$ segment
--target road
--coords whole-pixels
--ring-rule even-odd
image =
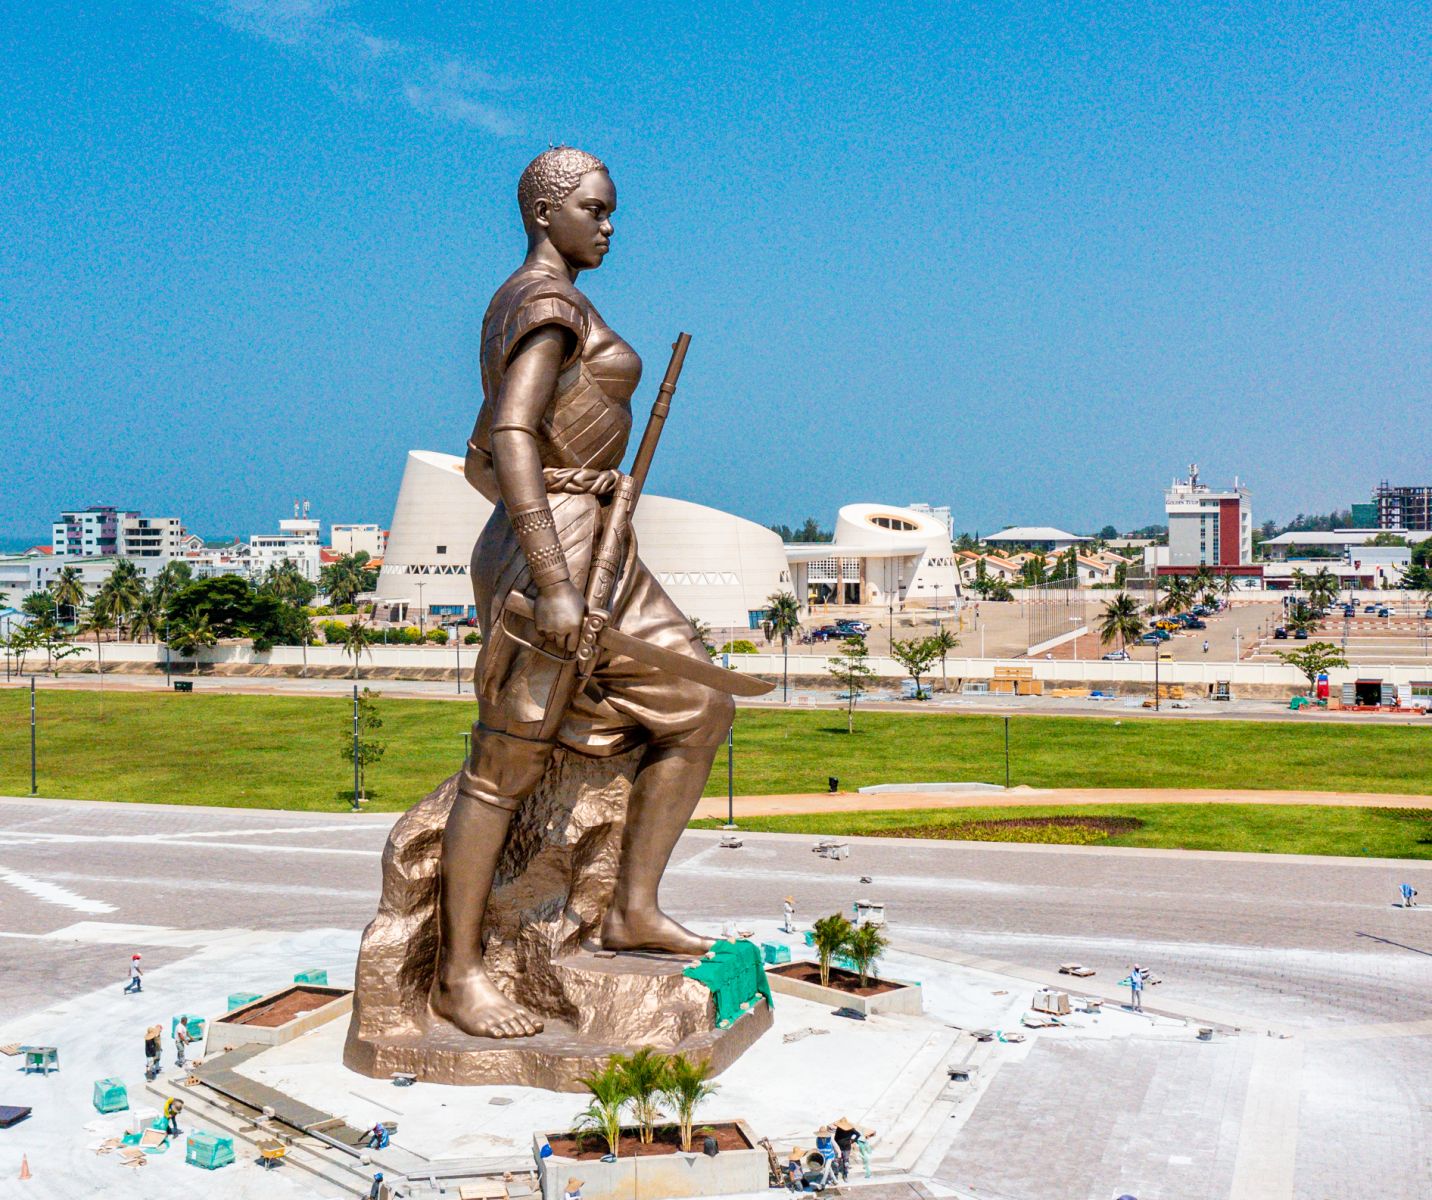
[[[783,895],[792,894],[802,923],[866,897],[885,902],[896,939],[1036,970],[1079,959],[1113,982],[1136,960],[1163,976],[1149,1003],[1165,998],[1257,1032],[1206,1051],[1132,1038],[1075,1046],[1040,1042],[1027,1060],[997,1077],[936,1176],[995,1195],[1043,1196],[1050,1178],[1109,1178],[1107,1162],[1142,1146],[1163,1165],[1159,1196],[1192,1200],[1224,1195],[1296,1200],[1354,1193],[1353,1179],[1376,1180],[1382,1194],[1426,1198],[1425,1146],[1432,1143],[1432,999],[1432,909],[1395,908],[1396,888],[1404,879],[1432,898],[1432,864],[1356,859],[852,839],[850,858],[835,863],[812,854],[813,837],[747,834],[742,849],[722,849],[719,833],[695,831],[684,836],[664,885],[664,902],[682,919],[774,918]],[[67,997],[113,988],[116,1001],[131,948],[153,969],[200,952],[186,930],[357,931],[373,914],[390,815],[345,816],[0,798],[0,1011],[15,1019]],[[1179,1145],[1214,1138],[1215,1178],[1178,1180]],[[1287,1166],[1288,1187],[1252,1191],[1270,1157]],[[104,941],[91,931],[105,925],[155,927]],[[1265,1028],[1293,1035],[1293,1043],[1261,1037]],[[83,939],[64,932],[82,921],[92,933]],[[1063,1113],[1060,1137],[1051,1136],[1049,1120]]]

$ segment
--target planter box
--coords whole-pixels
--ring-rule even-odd
[[[212,1047],[248,1044],[281,1045],[327,1022],[350,1014],[354,995],[351,990],[307,984],[296,984],[258,998],[211,1021],[207,1045]]]
[[[773,992],[811,1001],[832,1007],[852,1009],[868,1016],[876,1013],[918,1015],[923,1012],[923,997],[921,985],[916,981],[891,980],[872,976],[869,982],[893,985],[890,990],[867,996],[863,996],[834,987],[823,987],[817,982],[811,982],[782,973],[790,968],[778,966],[768,969],[767,976]],[[849,976],[854,983],[858,978],[833,964],[830,977]],[[812,964],[804,962],[790,964],[796,968],[809,968]]]
[[[594,1159],[574,1159],[553,1154],[543,1157],[548,1135],[534,1134],[534,1154],[541,1174],[542,1200],[561,1200],[569,1179],[581,1178],[583,1200],[666,1200],[672,1198],[762,1193],[768,1188],[768,1158],[765,1150],[757,1145],[756,1136],[743,1120],[728,1121],[698,1121],[696,1126],[736,1126],[749,1148],[724,1150],[710,1158],[698,1150],[692,1153],[677,1152],[621,1158],[609,1163]],[[568,1135],[555,1133],[549,1136],[561,1139]],[[694,1133],[693,1142],[698,1142],[700,1135]]]

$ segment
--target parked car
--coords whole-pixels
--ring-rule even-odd
[[[1167,629],[1156,627],[1148,632],[1161,641],[1166,641],[1171,640],[1171,635]]]
[[[1207,623],[1197,618],[1193,618],[1185,624],[1185,628],[1191,630],[1203,630],[1208,628]]]
[[[1195,605],[1191,611],[1194,616],[1203,617],[1211,614],[1213,610],[1204,605]]]
[[[1153,632],[1143,634],[1139,639],[1139,644],[1157,646],[1161,644],[1162,639]]]
[[[1380,607],[1377,611],[1377,616],[1384,618],[1390,617],[1391,613],[1389,607]]]
[[[872,626],[867,622],[851,619],[837,619],[834,623],[835,627],[850,634],[858,636],[863,636],[871,631]]]
[[[855,635],[851,632],[832,625],[820,627],[812,631],[810,636],[813,641],[826,642],[832,640],[844,640]]]
[[[1357,614],[1356,606],[1350,604],[1343,607],[1343,613],[1344,617],[1349,618],[1355,617]]]
[[[1363,612],[1366,615],[1376,614],[1379,606],[1375,604],[1369,604],[1364,607]]]
[[[1432,620],[1432,608],[1430,608],[1425,611],[1423,615],[1423,619],[1428,620]]]
[[[1120,649],[1102,655],[1102,661],[1128,661],[1131,657],[1126,650]],[[1157,638],[1153,640],[1157,643]]]
[[[1285,627],[1279,626],[1274,629],[1273,635],[1276,640],[1286,640],[1289,636],[1289,632]]]
[[[1307,630],[1304,628],[1300,628],[1293,632],[1293,638],[1296,640],[1308,640],[1309,635]]]

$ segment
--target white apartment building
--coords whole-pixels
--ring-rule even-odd
[[[118,553],[120,557],[134,559],[155,559],[166,560],[179,556],[183,553],[186,534],[179,517],[145,517],[138,514],[124,514],[120,523]]]
[[[255,579],[260,578],[272,568],[290,560],[308,581],[317,583],[320,570],[320,521],[305,516],[280,521],[278,534],[253,534],[248,541],[248,570]]]
[[[330,528],[330,548],[336,553],[343,555],[354,555],[365,551],[371,559],[383,558],[386,550],[387,532],[376,524],[335,524]]]

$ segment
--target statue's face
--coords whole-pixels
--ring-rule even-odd
[[[537,201],[537,224],[545,226],[549,240],[566,262],[580,271],[598,268],[609,249],[613,228],[611,217],[616,207],[616,195],[613,183],[605,171],[587,172],[558,207],[548,206],[545,201]]]

